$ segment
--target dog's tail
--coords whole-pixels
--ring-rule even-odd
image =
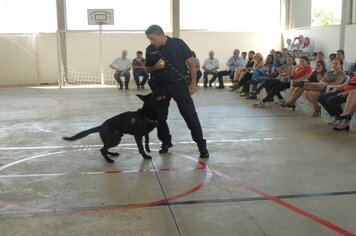
[[[71,137],[63,137],[64,140],[70,141],[74,141],[85,137],[90,134],[94,133],[99,132],[100,128],[100,126],[99,126],[92,128],[81,132]]]

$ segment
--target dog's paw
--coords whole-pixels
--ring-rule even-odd
[[[143,156],[144,159],[152,159],[152,157],[148,155]]]
[[[119,153],[113,152],[109,152],[106,154],[113,156],[119,156]]]
[[[114,163],[115,161],[109,158],[105,158],[108,163]]]

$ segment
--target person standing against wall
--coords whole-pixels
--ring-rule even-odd
[[[193,139],[197,144],[200,154],[200,158],[208,158],[209,154],[203,134],[199,119],[191,96],[197,90],[196,79],[196,66],[193,57],[193,53],[183,40],[166,36],[162,28],[157,25],[152,25],[144,32],[151,43],[146,49],[146,69],[151,75],[151,87],[153,91],[161,93],[167,97],[165,105],[161,112],[159,112],[158,123],[157,127],[158,137],[162,143],[159,153],[166,153],[172,147],[170,130],[167,123],[168,111],[171,98],[173,98],[177,104],[178,108],[188,127],[191,131],[191,135]],[[190,81],[188,81],[188,76],[190,76]]]

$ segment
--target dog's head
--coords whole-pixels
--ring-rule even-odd
[[[137,97],[139,97],[144,103],[141,109],[140,109],[143,115],[149,119],[154,120],[156,120],[160,111],[160,110],[164,104],[168,102],[168,101],[167,97],[163,94],[158,92],[153,92],[146,95],[142,95],[138,94]]]

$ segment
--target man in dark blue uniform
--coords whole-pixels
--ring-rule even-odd
[[[160,92],[167,97],[166,104],[160,113],[157,129],[158,137],[162,142],[160,153],[164,153],[168,152],[168,148],[172,147],[170,131],[167,122],[169,104],[172,97],[176,101],[178,108],[188,127],[191,131],[192,138],[197,143],[200,153],[200,158],[209,158],[209,153],[206,147],[206,141],[203,137],[202,129],[195,108],[191,95],[197,90],[196,81],[196,67],[194,61],[192,52],[182,39],[172,38],[165,35],[161,27],[157,25],[152,25],[144,32],[151,43],[146,49],[146,66],[147,72],[151,73],[151,88],[156,91]]]

